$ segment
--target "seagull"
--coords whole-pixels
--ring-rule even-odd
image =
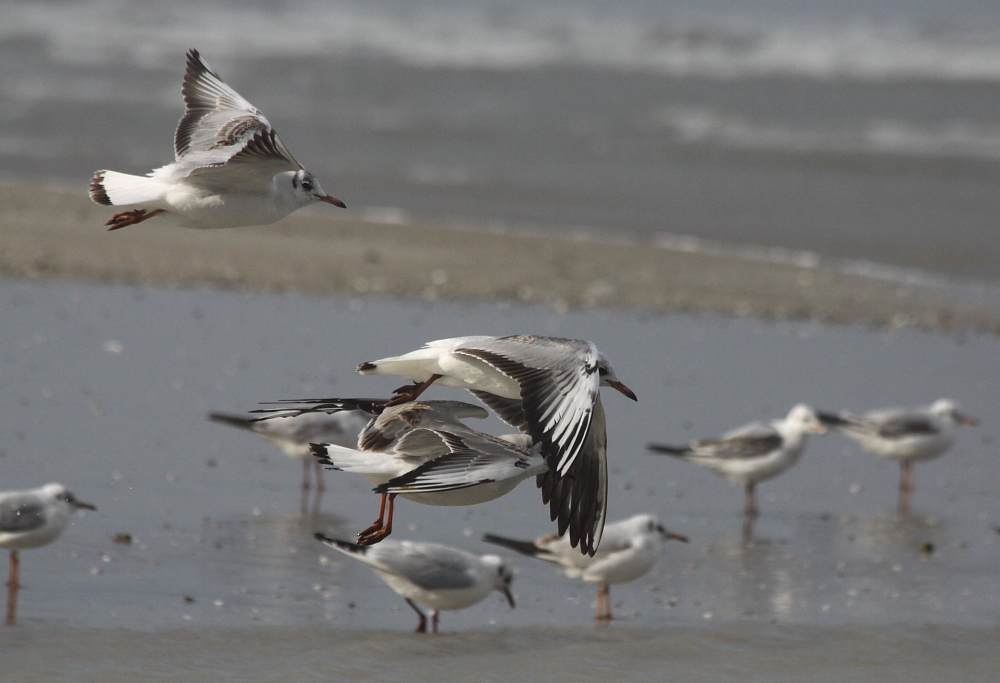
[[[483,407],[456,401],[416,401],[383,408],[360,433],[358,450],[333,444],[312,444],[312,451],[318,462],[332,469],[360,473],[371,482],[380,498],[378,519],[358,535],[358,544],[369,545],[379,542],[391,533],[395,498],[399,496],[427,505],[460,506],[484,503],[506,495],[525,479],[547,472],[548,465],[525,434],[496,437],[473,430],[459,420],[466,418],[486,418],[489,414]]]
[[[349,446],[357,443],[358,435],[371,418],[366,413],[351,410],[332,414],[311,412],[295,416],[274,416],[267,419],[253,418],[214,412],[208,415],[210,420],[250,431],[262,437],[282,451],[287,456],[301,461],[303,465],[302,489],[307,491],[310,487],[310,469],[314,468],[317,491],[325,491],[321,467],[312,457],[310,443],[321,442]]]
[[[694,441],[685,447],[648,443],[649,450],[682,458],[708,468],[724,476],[732,482],[746,486],[745,515],[749,518],[758,516],[755,492],[756,483],[776,477],[794,465],[802,454],[808,432],[823,433],[825,429],[812,408],[802,403],[792,408],[785,418],[768,423],[754,422],[728,432],[717,438]]]
[[[346,209],[343,202],[325,193],[314,176],[295,160],[260,111],[222,81],[194,48],[187,53],[187,66],[182,87],[185,110],[174,135],[175,162],[154,170],[146,176],[135,176],[107,170],[96,171],[88,192],[95,203],[108,206],[135,206],[139,208],[114,215],[106,224],[113,231],[161,215],[170,222],[184,227],[204,229],[270,224],[307,205],[319,200]]]
[[[96,510],[95,506],[77,500],[74,495],[60,483],[50,483],[36,489],[0,492],[0,547],[10,550],[10,563],[8,587],[7,625],[13,625],[16,607],[15,596],[19,585],[19,550],[44,546],[56,540],[65,528],[72,512],[78,509]]]
[[[509,424],[529,435],[550,467],[538,480],[544,502],[550,505],[551,520],[557,520],[560,536],[568,531],[571,545],[592,556],[598,547],[605,519],[607,491],[606,428],[598,387],[609,386],[635,401],[635,394],[617,378],[607,358],[589,341],[533,336],[470,336],[432,341],[420,349],[403,355],[360,364],[357,369],[363,375],[385,374],[402,376],[416,383],[397,389],[395,401],[413,401],[432,384],[468,389]]]
[[[480,556],[437,543],[387,540],[376,546],[362,546],[334,539],[317,532],[314,538],[370,567],[420,616],[416,633],[427,633],[427,619],[416,603],[431,608],[432,633],[438,633],[438,614],[440,610],[458,610],[480,602],[495,590],[502,592],[511,608],[516,607],[510,589],[514,577],[498,556],[490,554]]]
[[[823,423],[836,428],[842,433],[855,441],[865,450],[880,456],[899,461],[901,466],[899,507],[903,512],[909,509],[909,498],[913,488],[912,463],[937,458],[948,450],[955,442],[957,426],[962,424],[975,425],[978,420],[963,413],[955,402],[949,399],[939,399],[928,406],[909,408],[891,408],[875,410],[861,414],[842,411],[838,413],[820,412],[819,417]]]
[[[593,557],[575,552],[566,536],[548,535],[533,541],[520,541],[489,534],[484,535],[484,541],[505,547],[525,555],[543,560],[559,566],[566,576],[597,585],[597,621],[612,620],[609,584],[629,583],[647,574],[655,564],[659,552],[661,539],[689,542],[685,536],[673,533],[664,528],[653,514],[639,514],[630,518],[605,526],[601,547]]]

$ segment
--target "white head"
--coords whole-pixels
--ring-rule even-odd
[[[346,208],[343,202],[325,193],[312,173],[304,169],[293,172],[289,171],[277,174],[274,179],[275,184],[290,196],[297,206],[304,206],[319,201],[325,202],[341,208]]]
[[[930,408],[931,413],[949,421],[956,425],[961,424],[966,424],[973,425],[977,424],[976,418],[963,413],[957,403],[949,399],[939,399],[932,404]]]
[[[511,608],[515,608],[515,602],[510,590],[513,580],[513,574],[506,566],[500,557],[494,554],[486,554],[480,558],[487,571],[493,572],[494,588],[504,594]]]
[[[669,531],[660,523],[655,515],[647,513],[638,514],[619,523],[632,535],[647,535],[658,536],[664,540],[678,540],[686,543],[689,540],[684,536]]]
[[[800,433],[804,434],[809,432],[824,433],[826,429],[817,416],[815,410],[810,406],[803,404],[798,404],[792,408],[784,420],[786,427],[790,428]]]
[[[601,386],[609,386],[635,401],[638,399],[633,392],[616,377],[614,370],[608,360],[600,351],[598,355],[597,369],[600,378],[599,382]]]
[[[93,505],[77,500],[73,493],[68,490],[65,486],[59,483],[50,483],[40,488],[42,495],[52,500],[65,504],[70,511],[81,509],[97,510]]]

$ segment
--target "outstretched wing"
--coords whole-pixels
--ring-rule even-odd
[[[539,484],[553,520],[557,520],[560,535],[568,531],[573,546],[580,542],[582,551],[592,556],[600,539],[606,507],[606,437],[603,419],[596,431],[591,428],[596,405],[599,399],[598,351],[593,345],[585,341],[524,336],[499,338],[481,347],[469,344],[453,351],[479,359],[517,382],[521,389],[520,414],[509,401],[487,401],[507,421],[530,435],[539,446],[551,470],[539,477]]]
[[[187,52],[187,65],[182,90],[186,110],[176,129],[174,143],[176,160],[190,170],[189,175],[206,184],[221,183],[229,184],[237,177],[259,179],[270,178],[278,172],[298,171],[301,167],[277,136],[265,116],[255,107],[222,81],[195,49]],[[218,172],[222,166],[233,166],[223,174]]]

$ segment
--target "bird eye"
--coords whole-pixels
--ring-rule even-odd
[[[308,192],[312,191],[313,187],[313,183],[307,179],[303,179],[301,182],[302,189]]]
[[[603,367],[599,367],[598,370],[599,374],[601,377],[605,376],[609,373],[608,372],[607,368]]]

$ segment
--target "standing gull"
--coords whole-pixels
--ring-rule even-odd
[[[415,633],[427,632],[427,619],[417,604],[431,608],[432,633],[438,633],[438,614],[440,610],[458,610],[478,603],[495,590],[502,592],[512,609],[515,605],[510,589],[514,577],[497,555],[477,555],[436,543],[388,540],[376,546],[361,546],[338,540],[316,533],[314,538],[371,567],[420,617]]]
[[[835,428],[859,444],[862,449],[880,456],[900,461],[899,508],[904,512],[909,509],[910,496],[913,488],[913,463],[937,458],[951,448],[955,440],[957,426],[963,424],[973,425],[977,423],[976,418],[963,414],[955,402],[949,399],[940,399],[928,406],[908,408],[891,408],[875,410],[861,414],[844,411],[837,413],[820,412],[819,417],[824,423]]]
[[[295,160],[260,111],[222,81],[195,49],[187,52],[187,66],[182,87],[185,110],[174,135],[175,162],[154,170],[146,176],[135,176],[107,170],[96,171],[90,185],[90,197],[96,204],[138,207],[115,215],[106,224],[113,230],[136,224],[161,214],[170,222],[184,227],[204,229],[270,224],[307,205],[320,201],[344,208],[343,202],[324,193],[315,177]]]
[[[396,390],[398,402],[413,400],[432,384],[468,389],[508,423],[531,436],[550,467],[537,481],[545,503],[550,505],[550,518],[557,521],[560,535],[568,533],[571,545],[592,556],[600,542],[606,511],[607,485],[606,426],[598,388],[608,385],[636,401],[634,393],[618,380],[607,358],[589,341],[533,336],[473,336],[432,341],[414,352],[358,365],[360,374],[385,374],[402,376],[416,383]]]
[[[593,557],[585,556],[573,550],[566,536],[550,535],[544,536],[533,542],[514,540],[490,534],[484,536],[485,541],[506,547],[520,553],[558,565],[566,576],[597,585],[596,620],[601,621],[612,620],[609,584],[629,583],[647,574],[655,564],[659,553],[661,540],[689,541],[686,537],[670,532],[662,526],[653,514],[640,514],[605,527],[600,549]]]
[[[823,433],[825,429],[811,407],[801,404],[794,406],[785,418],[768,423],[754,422],[728,432],[717,438],[694,441],[686,446],[648,444],[649,450],[682,458],[708,468],[724,476],[734,483],[744,485],[746,489],[745,515],[752,518],[758,515],[755,492],[757,483],[776,477],[794,465],[802,454],[808,432]]]
[[[450,506],[474,505],[499,498],[514,489],[521,481],[547,471],[548,465],[523,434],[496,437],[473,430],[461,422],[462,417],[485,418],[489,414],[481,407],[456,401],[416,401],[383,408],[360,434],[357,450],[332,444],[312,444],[313,452],[319,462],[333,469],[363,474],[375,487],[374,491],[380,495],[379,516],[373,524],[358,534],[358,544],[369,545],[379,542],[392,532],[394,501],[397,495],[422,504]]]
[[[310,412],[295,416],[275,416],[264,420],[214,412],[207,417],[211,420],[253,432],[277,447],[288,457],[301,461],[303,465],[302,489],[307,491],[310,487],[310,470],[314,468],[317,491],[324,491],[324,485],[321,466],[312,458],[310,443],[332,443],[343,446],[351,446],[357,443],[359,433],[369,422],[369,414],[354,410],[331,414],[320,412]]]
[[[19,587],[19,550],[44,546],[56,540],[65,528],[72,513],[78,509],[96,510],[93,505],[79,501],[61,483],[51,483],[36,489],[21,491],[0,491],[0,548],[10,549],[10,562],[6,624],[12,625],[15,619],[17,591]]]

